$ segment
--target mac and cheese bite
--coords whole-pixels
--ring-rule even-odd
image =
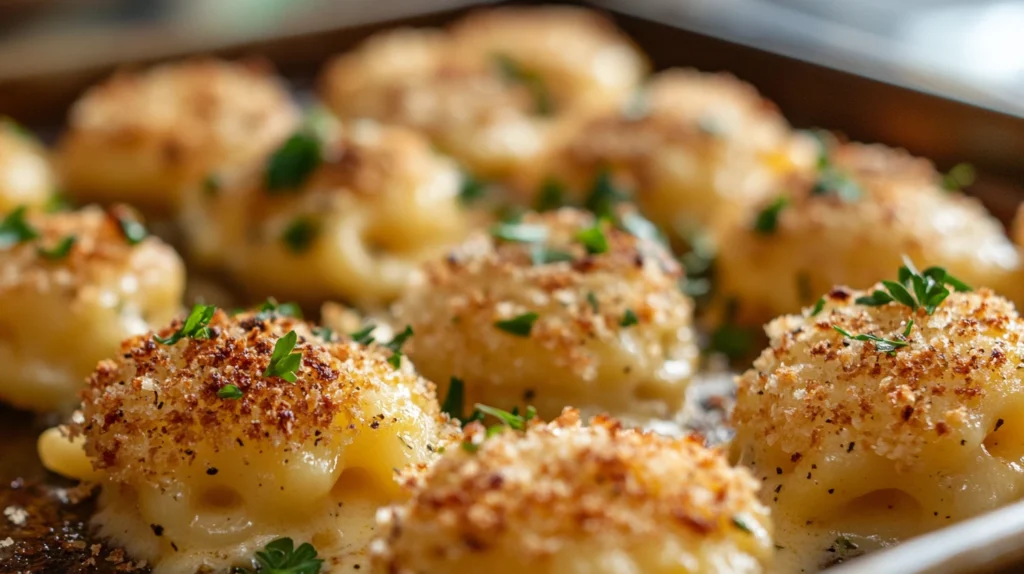
[[[568,208],[542,214],[528,214],[518,223],[497,225],[491,232],[478,232],[444,258],[428,262],[394,309],[400,324],[410,324],[416,333],[407,350],[422,374],[444,387],[453,377],[464,381],[467,402],[502,406],[533,404],[544,417],[556,416],[565,405],[631,417],[670,417],[681,407],[698,355],[692,323],[692,301],[680,291],[681,269],[664,247],[652,238],[639,236],[652,229],[651,224],[631,212],[622,212],[616,225],[585,212]]]
[[[124,547],[132,557],[149,561],[155,574],[194,572],[204,567],[222,571],[250,561],[254,551],[281,537],[312,543],[334,572],[356,571],[364,564],[364,548],[373,533],[377,507],[403,497],[395,478],[398,470],[428,463],[457,431],[439,411],[432,384],[416,375],[407,361],[391,360],[385,348],[342,340],[273,309],[230,316],[211,307],[197,306],[192,313],[157,332],[125,340],[117,357],[100,363],[83,394],[82,416],[70,425],[70,439],[81,441],[94,470],[87,476],[102,488],[94,521],[101,535]]]
[[[325,300],[340,299],[365,305],[380,305],[397,297],[420,262],[459,242],[468,231],[469,219],[459,199],[462,176],[452,161],[434,152],[427,141],[410,130],[365,120],[344,123],[327,139],[303,130],[290,137],[259,169],[235,182],[226,182],[213,192],[202,189],[192,191],[183,220],[192,253],[205,261],[219,262],[252,294],[316,305]]]
[[[69,195],[82,202],[129,202],[142,210],[163,215],[174,214],[183,188],[201,181],[212,173],[233,170],[265,156],[292,132],[299,120],[299,112],[283,84],[260,65],[209,59],[196,59],[160,65],[138,72],[122,72],[88,90],[71,108],[67,130],[58,144],[57,162]]]
[[[800,568],[817,569],[828,545],[838,542],[839,550],[886,546],[1009,503],[1024,494],[1024,426],[1019,423],[1024,405],[1024,380],[1019,369],[1024,359],[1024,323],[1011,303],[986,289],[958,293],[932,269],[919,274],[922,290],[915,289],[916,279],[877,285],[867,292],[834,287],[815,307],[771,321],[766,329],[771,344],[740,379],[732,422],[737,432],[733,447],[742,464],[748,466],[763,483],[762,497],[772,510],[782,560],[804,560]]]
[[[412,499],[380,513],[381,538],[371,547],[376,570],[396,574],[432,574],[486,571],[494,574],[587,572],[606,574],[626,572],[707,574],[725,572],[740,574],[764,572],[772,556],[771,527],[766,508],[756,499],[757,483],[744,469],[731,468],[720,452],[705,448],[698,437],[672,438],[625,428],[615,420],[600,415],[583,426],[576,411],[568,409],[552,423],[529,422],[523,431],[508,429],[492,437],[478,422],[466,427],[462,447],[450,447],[435,465],[407,482]]]
[[[1019,267],[1019,256],[997,220],[988,213],[977,199],[942,189],[939,176],[929,161],[910,156],[906,152],[876,145],[845,144],[824,151],[815,177],[794,184],[788,192],[767,199],[757,208],[723,232],[721,244],[729,247],[720,251],[716,264],[716,291],[722,300],[735,300],[740,323],[755,324],[813,303],[813,294],[828,291],[834,284],[863,289],[889,276],[905,255],[925,265],[940,265],[969,284],[1002,287]]]
[[[24,206],[0,217],[0,360],[5,366],[0,375],[0,400],[16,407],[42,411],[71,409],[76,402],[76,393],[98,361],[115,354],[122,340],[167,322],[179,311],[184,287],[184,266],[175,252],[157,238],[148,235],[133,210],[122,205],[105,210],[94,206],[71,212],[48,213],[28,211]]]
[[[47,150],[27,131],[11,119],[0,116],[0,217],[22,205],[33,208],[46,206],[53,198],[57,187],[57,180],[51,165]]]

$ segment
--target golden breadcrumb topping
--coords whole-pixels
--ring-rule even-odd
[[[798,458],[856,448],[867,450],[894,461],[898,468],[909,469],[920,463],[922,450],[941,444],[977,443],[993,428],[1000,413],[992,408],[1021,387],[1020,369],[1024,363],[1024,325],[1012,304],[986,289],[966,293],[952,292],[931,316],[894,301],[876,308],[854,303],[856,298],[870,294],[837,287],[826,296],[824,309],[816,315],[805,314],[780,317],[766,327],[771,344],[740,379],[733,424],[746,436]],[[893,352],[880,352],[873,342],[852,340],[835,330],[836,326],[853,335],[866,334],[907,343]],[[910,321],[914,323],[907,336],[903,336]]]
[[[152,284],[151,277],[166,275],[181,277],[184,267],[173,249],[154,236],[147,236],[137,243],[126,235],[125,225],[141,225],[141,217],[128,206],[116,205],[107,209],[91,206],[75,211],[50,213],[30,212],[24,218],[37,237],[0,250],[0,294],[8,295],[20,290],[30,290],[36,293],[64,293],[68,298],[96,297],[113,285],[128,292],[134,291],[121,284],[126,272],[134,274],[137,285]],[[60,248],[70,238],[74,239],[64,253]]]
[[[414,375],[409,364],[397,370],[387,362],[387,353],[345,341],[329,343],[315,335],[306,322],[269,313],[247,313],[231,317],[218,309],[209,324],[209,339],[184,338],[172,345],[159,344],[152,333],[125,340],[118,358],[101,362],[83,394],[84,422],[71,424],[71,436],[85,434],[87,452],[97,466],[115,479],[133,474],[151,477],[171,473],[179,466],[188,465],[197,445],[202,444],[215,450],[232,448],[238,442],[265,444],[274,449],[301,449],[339,438],[334,428],[374,427],[374,417],[391,419],[391,409],[402,407],[389,401],[360,401],[397,388],[442,426],[446,417],[439,412],[432,384]],[[294,382],[265,374],[278,340],[293,330],[298,336],[293,352],[303,355]],[[242,393],[239,399],[220,398],[217,392],[232,384]],[[167,338],[184,325],[180,319],[155,334]],[[352,437],[341,431],[339,440],[350,441]]]
[[[614,549],[626,551],[654,540],[666,552],[678,540],[691,557],[661,571],[678,571],[679,563],[689,566],[683,571],[704,572],[705,563],[696,558],[705,542],[726,539],[750,541],[735,543],[763,559],[771,551],[765,510],[755,496],[759,484],[744,470],[731,468],[719,451],[705,448],[698,437],[673,438],[626,428],[614,419],[598,416],[585,427],[574,409],[568,409],[552,423],[530,422],[525,431],[506,430],[488,438],[480,422],[466,426],[463,442],[475,447],[450,447],[430,469],[406,481],[412,497],[408,503],[383,511],[378,517],[384,536],[373,548],[375,564],[383,572],[403,573],[451,571],[444,566],[464,564],[475,555],[501,556],[518,565],[550,566],[553,559],[566,552],[589,551],[596,554]],[[490,562],[502,572],[502,563]]]

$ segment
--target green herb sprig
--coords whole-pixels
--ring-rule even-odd
[[[289,138],[272,154],[267,163],[264,178],[267,192],[272,195],[278,194],[299,187],[308,179],[321,163],[322,159],[322,145],[318,137],[311,133],[300,131]]]
[[[350,334],[350,337],[357,343],[364,345],[369,345],[375,340],[372,334],[376,327],[374,324],[370,324]]]
[[[400,367],[403,354],[401,349],[407,340],[414,334],[411,326],[407,325],[403,331],[395,335],[392,340],[384,345],[387,348],[393,352],[387,361],[395,370]]]
[[[772,234],[776,231],[778,224],[778,220],[783,209],[788,206],[789,202],[788,198],[784,196],[780,196],[775,199],[758,213],[753,226],[755,231],[763,235],[768,235]]]
[[[296,371],[299,369],[302,358],[302,352],[291,353],[297,344],[298,337],[294,329],[276,341],[269,364],[264,372],[265,377],[277,376],[293,384],[297,379]]]
[[[529,337],[536,321],[540,316],[534,312],[528,312],[506,320],[499,320],[494,323],[495,327],[513,335],[521,337]]]
[[[157,342],[163,345],[172,345],[184,338],[199,339],[208,339],[211,333],[208,326],[212,318],[216,311],[216,307],[212,305],[207,305],[197,304],[192,309],[190,313],[178,330],[169,337],[165,338],[155,335],[154,338]]]
[[[285,537],[274,540],[266,545],[264,550],[255,552],[255,559],[258,565],[255,571],[261,574],[317,574],[321,571],[324,560],[317,557],[317,551],[310,543],[304,543],[295,549],[293,539]],[[237,568],[233,571],[243,574],[253,574],[252,570],[245,568]]]
[[[299,254],[308,251],[312,244],[319,234],[319,226],[315,219],[306,216],[302,216],[295,219],[287,226],[281,236],[281,239],[287,248],[293,253]]]
[[[217,391],[218,398],[230,400],[237,400],[242,398],[243,394],[239,387],[233,384],[226,384]]]
[[[53,247],[49,249],[41,247],[37,249],[39,255],[46,259],[53,261],[64,259],[69,255],[71,250],[78,239],[74,235],[70,235],[63,238]]]
[[[833,329],[849,339],[860,341],[868,341],[872,343],[877,351],[886,353],[890,355],[895,355],[896,350],[909,345],[908,338],[914,324],[914,320],[910,320],[901,335],[903,339],[887,339],[870,334],[864,334],[854,335],[838,326],[833,325]]]
[[[26,241],[30,241],[39,237],[37,230],[30,225],[26,218],[27,210],[26,206],[21,206],[8,213],[0,222],[0,249],[5,249]]]
[[[629,200],[629,195],[616,187],[610,170],[604,168],[596,175],[590,192],[584,203],[584,207],[599,218],[614,219],[616,205]]]
[[[273,297],[269,297],[258,308],[256,317],[261,320],[264,320],[276,317],[289,317],[301,319],[303,315],[301,308],[296,302],[288,302],[280,303]]]
[[[940,304],[951,294],[948,286],[959,292],[971,291],[971,287],[950,274],[943,268],[934,266],[928,268],[923,272],[918,272],[911,261],[905,257],[904,265],[900,267],[898,274],[898,282],[890,281],[882,281],[885,290],[877,289],[869,295],[856,298],[855,303],[870,306],[880,306],[896,301],[916,311],[919,307],[924,309],[928,315],[932,315]]]

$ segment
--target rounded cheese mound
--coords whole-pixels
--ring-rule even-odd
[[[595,411],[642,417],[669,417],[680,408],[698,356],[692,328],[692,301],[678,290],[681,270],[665,249],[652,240],[639,238],[606,222],[596,223],[591,214],[569,208],[543,214],[528,214],[521,223],[505,227],[511,233],[539,233],[547,237],[536,243],[513,242],[480,232],[443,259],[427,263],[423,274],[395,306],[399,324],[410,323],[416,335],[406,348],[423,375],[442,385],[454,377],[464,381],[467,404],[478,402],[509,409],[516,405],[534,405],[544,417],[556,416],[566,404]],[[580,237],[596,234],[608,243],[606,252],[589,254]]]
[[[821,312],[780,317],[767,326],[770,345],[741,378],[732,422],[738,432],[733,448],[761,481],[779,528],[778,543],[787,549],[796,545],[788,537],[803,537],[812,528],[825,531],[823,549],[840,533],[859,543],[871,541],[885,545],[987,511],[1024,495],[1024,376],[1020,369],[1024,356],[1024,324],[1011,303],[987,290],[951,293],[932,315],[897,302],[871,307],[853,302],[869,293],[837,288],[828,294]],[[870,341],[853,340],[837,331],[836,326],[855,336],[863,334],[905,344],[888,353]],[[789,534],[781,528],[787,519],[795,525]]]
[[[58,160],[67,191],[81,201],[126,201],[148,211],[165,213],[176,209],[182,188],[205,178],[213,172],[235,168],[265,155],[286,137],[298,122],[298,112],[284,86],[273,76],[255,66],[203,58],[163,65],[135,73],[121,73],[87,91],[75,104],[70,113],[68,129],[59,143]]]
[[[976,199],[941,189],[937,172],[929,162],[883,146],[847,144],[831,151],[826,167],[809,180],[793,184],[791,194],[770,199],[724,232],[716,266],[716,287],[723,300],[734,299],[738,305],[739,321],[756,324],[814,302],[811,294],[825,292],[835,284],[864,288],[888,277],[905,255],[924,266],[939,265],[970,285],[1003,286],[1019,266],[1019,256],[1000,225]],[[773,202],[786,201],[770,225],[764,220]]]
[[[506,9],[476,13],[455,26],[452,32],[402,29],[375,35],[354,51],[337,57],[327,68],[321,80],[321,95],[335,113],[344,118],[372,117],[385,122],[408,126],[426,133],[436,145],[481,178],[510,179],[545,158],[582,110],[621,103],[646,72],[646,63],[640,53],[604,19],[579,9]]]
[[[674,69],[656,74],[630,105],[594,117],[573,133],[564,149],[555,156],[544,177],[558,181],[579,194],[586,194],[601,171],[610,171],[623,187],[629,189],[643,212],[663,229],[687,233],[720,225],[737,218],[768,195],[791,173],[813,167],[816,148],[810,139],[794,134],[774,104],[761,96],[753,87],[727,74],[709,74],[687,69]],[[521,184],[536,192],[542,185],[526,177]]]
[[[44,206],[53,196],[56,186],[56,179],[49,162],[47,151],[35,138],[11,120],[0,116],[0,216],[20,206]]]
[[[671,438],[624,428],[615,420],[599,416],[583,427],[575,411],[569,410],[551,424],[533,423],[523,432],[508,430],[487,439],[479,423],[467,427],[464,448],[449,448],[437,463],[411,484],[411,501],[380,512],[383,538],[371,547],[376,570],[396,574],[439,574],[452,572],[609,574],[627,572],[651,574],[762,573],[772,554],[771,527],[765,507],[756,500],[757,483],[745,470],[731,468],[719,452],[705,448],[697,438]]]
[[[221,263],[254,295],[318,304],[327,299],[339,298],[364,304],[380,304],[396,297],[420,262],[464,238],[469,222],[459,200],[461,177],[453,162],[435,153],[421,136],[404,128],[383,126],[369,120],[347,123],[336,136],[322,143],[322,159],[296,188],[271,189],[264,169],[233,183],[225,183],[216,194],[197,189],[189,193],[183,219],[191,249],[200,259]]]
[[[11,245],[0,239],[0,360],[5,366],[0,373],[0,400],[15,406],[37,410],[65,410],[77,402],[76,392],[99,360],[114,355],[122,339],[149,330],[151,326],[166,323],[178,312],[184,288],[184,266],[175,252],[155,237],[148,237],[133,245],[121,226],[139,226],[131,210],[120,205],[107,211],[91,206],[75,212],[25,214],[24,209],[8,215],[8,225],[17,216],[37,237]]]
[[[165,346],[151,334],[126,340],[117,359],[100,363],[83,396],[83,421],[71,424],[71,438],[84,434],[86,452],[101,475],[99,509],[94,519],[102,534],[124,546],[134,557],[150,561],[156,574],[194,572],[201,567],[222,570],[233,564],[245,564],[266,542],[284,536],[310,542],[341,571],[357,569],[372,532],[376,506],[396,500],[401,494],[394,476],[398,469],[426,463],[455,432],[439,409],[432,384],[415,375],[408,362],[397,369],[388,364],[386,351],[349,342],[327,342],[315,335],[306,323],[266,311],[230,317],[218,310],[209,322],[207,339],[187,338]],[[302,354],[292,382],[267,371],[276,347],[293,332],[298,340],[291,352]],[[184,325],[180,319],[158,333],[166,339]],[[221,395],[232,390],[238,398]]]

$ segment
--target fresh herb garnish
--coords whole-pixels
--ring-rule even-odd
[[[753,532],[750,526],[748,525],[745,517],[740,515],[734,515],[731,519],[732,524],[739,529],[744,532],[748,534],[752,534]]]
[[[126,240],[129,245],[136,245],[142,241],[149,235],[148,231],[143,224],[129,214],[122,210],[118,210],[113,214]]]
[[[754,223],[754,229],[759,233],[766,235],[772,234],[776,231],[779,216],[782,210],[788,205],[789,201],[785,196],[779,196],[758,213]]]
[[[937,308],[951,293],[946,286],[950,286],[956,291],[965,292],[971,290],[970,286],[949,274],[941,267],[930,267],[919,273],[909,258],[904,257],[904,265],[900,267],[898,275],[899,282],[883,281],[885,290],[876,289],[869,295],[857,298],[855,303],[871,306],[879,306],[895,301],[907,306],[916,311],[919,306],[931,316]]]
[[[517,223],[503,223],[495,225],[491,229],[491,233],[494,237],[508,242],[531,243],[540,243],[547,239],[549,231],[546,226],[537,224]]]
[[[619,323],[620,327],[629,327],[638,324],[638,319],[635,313],[631,309],[627,309]]]
[[[304,216],[295,219],[283,232],[281,238],[290,251],[294,253],[301,253],[307,251],[319,233],[319,227],[315,220],[309,217]]]
[[[630,211],[623,214],[618,219],[619,227],[638,238],[653,241],[666,246],[668,243],[665,237],[653,223],[638,213]]]
[[[324,560],[317,558],[317,551],[310,543],[303,543],[296,549],[291,538],[279,538],[267,544],[263,551],[257,551],[254,556],[258,565],[255,571],[261,574],[318,574],[321,570]],[[246,574],[253,574],[249,569],[241,568],[237,570]]]
[[[610,170],[602,169],[596,176],[590,192],[583,206],[600,218],[614,219],[615,206],[629,199],[629,195],[616,188]]]
[[[878,352],[884,352],[894,356],[897,349],[910,345],[906,340],[892,339],[887,339],[870,334],[864,334],[854,335],[846,331],[839,326],[833,325],[833,329],[849,339],[860,341],[871,341]],[[914,323],[911,319],[902,334],[903,339],[908,338]]]
[[[356,343],[363,345],[369,345],[375,340],[372,334],[376,327],[374,324],[369,324],[355,332],[351,333],[350,336]]]
[[[235,384],[228,384],[218,389],[217,394],[218,398],[224,399],[237,400],[243,397],[243,393]]]
[[[277,316],[289,317],[301,319],[303,316],[302,310],[298,304],[294,302],[289,302],[279,303],[274,297],[270,297],[258,307],[256,317],[261,320],[265,320]]]
[[[402,353],[401,349],[404,344],[413,334],[411,326],[407,325],[403,331],[395,335],[392,340],[384,345],[387,348],[392,351],[392,355],[388,358],[388,362],[394,369],[398,369],[401,364]]]
[[[557,209],[565,204],[565,196],[566,192],[565,187],[561,182],[553,178],[546,178],[542,184],[534,207],[536,212],[542,212]]]
[[[518,407],[511,412],[478,403],[475,406],[475,410],[499,419],[504,425],[515,430],[525,430],[528,422],[537,416],[536,410],[533,406],[528,406],[524,415],[518,415]]]
[[[63,259],[68,256],[72,248],[76,242],[76,237],[73,235],[69,235],[60,240],[53,248],[47,249],[40,247],[38,249],[38,253],[43,257],[50,260],[58,260]]]
[[[549,248],[541,244],[534,244],[530,250],[531,262],[534,265],[541,265],[562,262],[572,262],[576,258],[569,252]]]
[[[333,330],[327,327],[319,326],[321,327],[314,327],[312,331],[317,336],[327,342],[332,342],[334,339],[334,334]]]
[[[293,330],[277,340],[268,365],[263,375],[267,377],[277,376],[293,384],[297,379],[296,371],[299,369],[302,358],[301,352],[292,353],[293,350],[297,343],[298,336],[294,330]]]
[[[809,316],[813,317],[820,313],[823,309],[825,305],[825,297],[820,297],[813,307],[811,312]]]
[[[154,334],[154,339],[159,343],[165,345],[173,345],[183,338],[200,339],[208,339],[210,336],[210,330],[208,326],[217,308],[212,305],[207,305],[197,304],[192,309],[180,328],[168,338],[163,338]]]
[[[494,323],[495,327],[514,335],[521,337],[529,337],[531,333],[534,324],[540,315],[534,312],[528,312],[507,320],[500,320]]]
[[[464,405],[464,382],[460,379],[453,376],[450,380],[449,388],[441,407],[442,412],[448,414],[453,420],[457,420],[465,424],[463,419]]]
[[[487,187],[485,183],[478,179],[468,172],[464,172],[460,188],[459,199],[463,205],[469,205],[480,199],[486,195]]]
[[[811,189],[811,195],[826,195],[833,194],[846,202],[850,202],[857,201],[862,195],[862,191],[859,185],[848,175],[842,172],[830,163],[820,169],[818,177]]]
[[[20,206],[12,211],[0,221],[0,249],[5,249],[25,241],[29,241],[38,237],[38,233],[28,222],[26,218],[27,208],[24,206]]]
[[[601,254],[607,252],[609,248],[609,242],[601,226],[600,220],[594,226],[581,231],[576,235],[576,239],[583,244],[589,254]]]
[[[956,191],[973,184],[976,178],[976,171],[973,165],[969,163],[958,163],[950,169],[948,173],[943,176],[942,183],[943,188],[950,191]]]
[[[265,185],[267,192],[273,195],[283,191],[293,189],[303,184],[318,167],[322,159],[321,143],[314,134],[300,132],[293,135],[272,154],[267,163],[265,174]]]
[[[516,61],[504,54],[496,54],[493,59],[501,74],[506,81],[523,85],[530,93],[534,101],[534,110],[539,116],[550,116],[554,110],[554,103],[550,92],[540,76],[524,69]]]

